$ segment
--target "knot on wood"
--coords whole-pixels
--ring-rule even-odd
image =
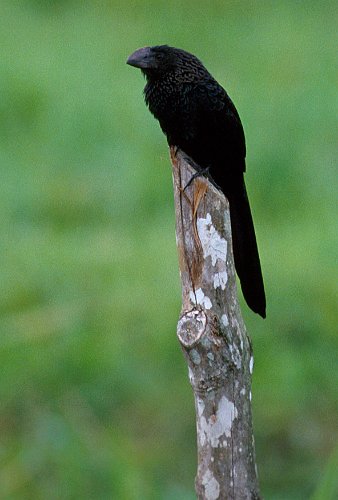
[[[207,317],[205,313],[201,310],[196,309],[192,309],[181,316],[178,322],[177,329],[177,335],[180,342],[185,348],[192,348],[197,344],[204,333],[206,328],[207,321]]]

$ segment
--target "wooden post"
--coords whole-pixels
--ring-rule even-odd
[[[176,233],[182,289],[182,309],[177,328],[177,335],[188,365],[189,375],[195,398],[198,454],[198,467],[195,485],[198,498],[209,500],[224,499],[229,500],[260,499],[256,468],[251,409],[251,379],[253,368],[253,356],[250,340],[246,332],[238,302],[235,272],[232,250],[229,205],[223,194],[204,177],[198,177],[184,190],[195,171],[181,151],[171,147],[176,218]]]

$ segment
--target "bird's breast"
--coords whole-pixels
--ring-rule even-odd
[[[178,143],[185,139],[188,133],[189,137],[193,133],[194,127],[195,105],[189,97],[189,90],[187,87],[182,90],[177,88],[169,80],[147,84],[144,91],[146,104],[148,105],[150,111],[159,122],[163,131],[167,136],[169,144]]]

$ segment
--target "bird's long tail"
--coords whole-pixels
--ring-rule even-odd
[[[266,314],[266,303],[263,279],[252,217],[249,203],[243,178],[236,182],[237,185],[227,193],[230,206],[230,211],[232,234],[233,251],[236,271],[240,280],[243,294],[248,306],[256,313],[265,318]]]

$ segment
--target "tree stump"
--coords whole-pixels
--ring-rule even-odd
[[[189,376],[195,399],[197,431],[198,467],[195,485],[198,498],[210,500],[222,499],[235,500],[260,498],[255,457],[251,407],[251,380],[253,368],[253,356],[251,344],[245,328],[237,298],[236,277],[232,249],[229,205],[225,196],[204,177],[197,177],[185,188],[196,171],[182,151],[171,148],[176,219],[176,235],[182,291],[182,309],[177,328],[177,334],[188,366]]]

